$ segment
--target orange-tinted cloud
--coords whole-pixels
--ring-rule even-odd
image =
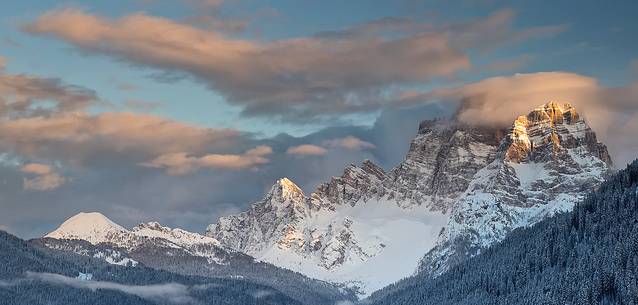
[[[33,76],[18,74],[10,74],[3,71],[3,61],[0,57],[0,116],[13,118],[40,115],[49,115],[57,113],[83,110],[92,105],[102,104],[94,91],[83,88],[64,84],[61,80],[52,78],[42,78]]]
[[[350,150],[372,149],[376,147],[373,144],[352,136],[347,136],[347,137],[335,139],[328,140],[324,142],[324,145],[331,147],[335,147],[344,148]]]
[[[312,155],[317,156],[324,155],[327,153],[327,149],[324,148],[320,146],[309,144],[301,144],[303,145],[295,146],[291,147],[287,149],[287,154],[296,155]]]
[[[170,153],[162,155],[150,161],[141,163],[142,166],[166,169],[167,173],[171,175],[182,175],[189,174],[197,170],[209,168],[222,169],[239,170],[253,168],[258,165],[265,164],[270,161],[265,157],[273,152],[269,146],[259,146],[240,154],[209,154],[198,157],[192,156],[185,152]]]
[[[23,187],[25,190],[44,191],[55,189],[62,185],[67,181],[64,177],[56,173],[51,166],[45,164],[35,163],[24,164],[20,169],[21,172],[35,177],[29,178],[23,178]]]
[[[136,155],[140,157],[155,157],[163,154],[187,151],[191,153],[204,153],[212,149],[226,149],[232,146],[240,133],[233,130],[203,128],[154,116],[129,113],[104,113],[97,115],[91,115],[79,113],[73,113],[46,117],[34,117],[9,120],[0,122],[0,148],[27,157],[69,161],[78,164],[91,157],[123,154]]]
[[[461,102],[459,117],[464,123],[508,127],[518,115],[525,114],[535,107],[550,101],[562,103],[569,102],[581,113],[603,141],[610,147],[610,152],[622,165],[636,157],[634,148],[638,146],[638,139],[630,133],[635,132],[634,126],[638,120],[638,110],[635,105],[638,100],[638,82],[620,87],[604,87],[595,78],[567,72],[540,72],[527,74],[516,74],[512,76],[495,77],[453,88],[436,89],[425,93],[412,92],[401,97],[403,104],[446,101]]]
[[[167,19],[143,14],[135,14],[116,19],[107,19],[75,9],[67,9],[46,13],[24,28],[27,32],[56,37],[87,51],[106,54],[137,63],[167,70],[187,72],[224,94],[229,101],[243,106],[247,114],[310,115],[373,110],[381,106],[378,101],[381,91],[392,85],[426,81],[434,77],[446,77],[471,66],[463,51],[451,46],[448,33],[434,30],[387,36],[359,36],[349,39],[329,39],[314,37],[262,42],[230,38],[218,32],[204,30]]]

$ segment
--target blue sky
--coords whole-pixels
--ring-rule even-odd
[[[346,166],[369,158],[388,169],[401,160],[420,120],[452,113],[460,100],[474,100],[476,95],[491,96],[484,110],[496,105],[503,123],[546,99],[567,98],[581,108],[619,163],[631,160],[638,143],[632,129],[637,124],[638,70],[638,23],[635,19],[636,1],[502,1],[496,0],[424,1],[162,0],[64,1],[26,0],[6,2],[0,12],[0,59],[4,58],[4,70],[0,67],[0,101],[13,110],[0,110],[1,191],[5,199],[0,208],[10,212],[0,217],[0,227],[24,236],[38,236],[76,212],[98,210],[126,225],[153,220],[198,231],[221,215],[241,210],[260,197],[278,177],[289,176],[308,192]],[[50,102],[60,109],[38,109],[38,102]],[[314,151],[290,150],[301,145],[313,145]]]

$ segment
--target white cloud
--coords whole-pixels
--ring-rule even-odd
[[[99,281],[88,281],[57,274],[47,273],[42,273],[26,272],[26,278],[45,282],[65,285],[76,288],[85,289],[89,289],[95,291],[99,289],[114,290],[137,296],[146,299],[167,301],[178,304],[191,303],[193,300],[189,293],[189,287],[181,284],[171,283],[148,285],[125,285],[113,282]]]

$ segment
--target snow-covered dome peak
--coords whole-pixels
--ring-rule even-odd
[[[81,239],[86,240],[94,244],[106,241],[107,240],[107,236],[123,232],[128,232],[125,228],[112,221],[102,214],[98,212],[81,212],[70,218],[60,225],[60,227],[45,236],[46,237],[61,239]]]

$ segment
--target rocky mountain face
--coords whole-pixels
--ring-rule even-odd
[[[420,270],[437,274],[464,259],[480,252],[484,248],[502,239],[515,228],[528,226],[556,213],[570,210],[576,202],[581,201],[587,192],[597,187],[610,173],[611,160],[605,145],[598,141],[595,134],[570,104],[561,105],[551,102],[532,110],[528,115],[518,116],[508,133],[495,151],[496,158],[476,173],[464,193],[461,201],[456,205],[446,226],[439,237],[436,247],[425,256],[420,265]]]
[[[79,213],[66,221],[57,229],[43,238],[29,241],[38,247],[73,253],[100,259],[112,264],[130,267],[147,267],[164,270],[180,274],[219,278],[245,279],[252,282],[273,287],[283,292],[304,304],[333,304],[338,301],[352,300],[354,296],[349,290],[321,281],[308,278],[300,274],[265,263],[257,261],[252,257],[223,246],[216,239],[183,230],[165,227],[156,222],[143,223],[129,230],[113,222],[100,213]]]
[[[208,228],[206,235],[217,239],[222,245],[255,257],[259,260],[300,272],[309,276],[358,288],[362,296],[420,270],[435,275],[503,238],[515,228],[532,224],[559,211],[569,210],[588,190],[596,187],[608,175],[611,161],[605,146],[597,141],[595,134],[573,107],[549,102],[517,118],[509,129],[478,127],[450,118],[422,122],[403,163],[388,172],[367,160],[360,167],[349,165],[342,175],[322,184],[311,195],[306,195],[293,183],[285,178],[278,181],[264,199],[256,203],[246,212],[222,218]]]

